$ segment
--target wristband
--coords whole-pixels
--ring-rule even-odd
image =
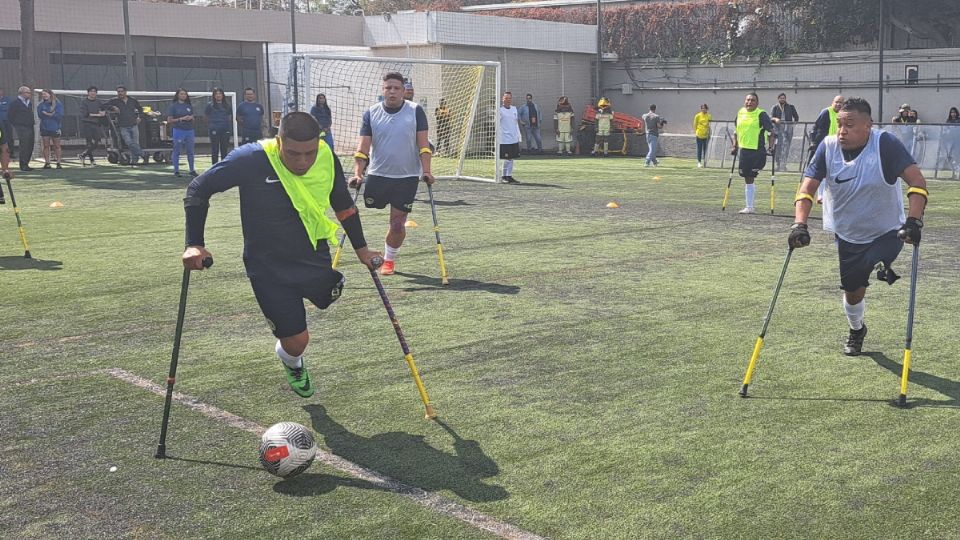
[[[799,193],[795,199],[794,203],[801,201],[805,199],[810,201],[812,204],[814,201],[814,199],[812,195],[805,193]]]
[[[366,154],[358,150],[358,151],[355,152],[354,157],[356,159],[364,160],[365,161],[369,161],[369,156]]]
[[[419,149],[419,154],[431,154],[433,153],[431,149],[428,147],[423,147]]]
[[[926,189],[918,187],[911,187],[907,190],[907,194],[908,198],[911,194],[917,194],[922,195],[926,199],[928,199],[928,192]]]

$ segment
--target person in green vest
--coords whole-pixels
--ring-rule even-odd
[[[204,230],[211,195],[235,187],[239,188],[240,213],[244,244],[243,260],[254,294],[269,327],[277,339],[275,350],[286,373],[287,381],[296,394],[307,399],[315,393],[302,355],[309,342],[304,304],[304,298],[323,311],[341,296],[344,276],[332,268],[329,247],[337,245],[336,233],[339,227],[325,214],[331,207],[361,262],[373,271],[380,253],[367,248],[359,215],[348,189],[340,161],[321,138],[321,128],[312,116],[304,112],[291,112],[282,119],[278,136],[236,148],[224,159],[189,183],[184,201],[186,217],[186,247],[181,261],[188,270],[204,270],[203,261],[212,254],[205,245]]]
[[[745,182],[745,207],[738,213],[743,214],[755,214],[754,200],[756,187],[754,183],[759,171],[763,170],[766,164],[767,151],[765,142],[769,136],[769,154],[774,155],[776,140],[773,123],[769,115],[762,109],[758,107],[759,99],[756,93],[751,92],[746,95],[743,107],[738,111],[736,119],[732,154],[736,156],[739,151],[739,173]]]
[[[808,162],[813,156],[817,148],[825,137],[836,134],[838,129],[837,115],[844,102],[844,98],[841,94],[834,97],[830,106],[823,109],[815,122],[810,135],[811,144],[808,149]]]

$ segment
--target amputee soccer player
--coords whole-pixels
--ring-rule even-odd
[[[867,330],[864,320],[866,288],[874,268],[880,264],[877,278],[891,284],[899,277],[889,268],[900,252],[904,242],[918,245],[921,239],[922,219],[928,196],[925,179],[909,152],[895,136],[872,127],[871,108],[866,100],[856,97],[844,101],[837,116],[838,133],[824,138],[807,169],[795,203],[795,221],[787,241],[792,249],[809,245],[810,237],[806,223],[818,188],[823,181],[823,228],[836,234],[838,249],[841,286],[843,290],[843,304],[850,328],[843,352],[847,355],[860,355]],[[901,178],[908,186],[909,210],[905,218]]]
[[[401,73],[391,72],[382,78],[382,101],[372,106],[364,113],[357,150],[355,154],[355,173],[349,184],[357,189],[365,180],[364,202],[367,208],[382,209],[390,205],[389,226],[385,242],[384,264],[379,268],[382,275],[394,274],[396,257],[406,235],[405,225],[416,195],[420,178],[430,186],[435,180],[431,172],[432,153],[428,137],[427,115],[419,104],[404,99],[404,81]]]
[[[329,246],[336,243],[337,225],[325,215],[327,208],[333,208],[359,259],[370,269],[376,268],[371,261],[380,253],[367,248],[359,215],[350,195],[340,162],[320,138],[320,126],[312,116],[304,112],[291,112],[282,119],[278,138],[264,140],[239,147],[189,184],[184,201],[186,217],[186,248],[182,256],[184,267],[193,270],[203,270],[202,260],[212,254],[205,248],[204,229],[211,195],[236,187],[240,189],[240,209],[244,242],[244,264],[256,298],[270,328],[278,339],[275,350],[283,365],[291,388],[301,397],[310,397],[315,392],[302,356],[309,342],[303,299],[307,299],[320,309],[325,309],[340,296],[344,282],[343,275],[332,269]]]
[[[774,155],[776,140],[774,132],[774,125],[769,115],[762,109],[758,107],[759,100],[756,93],[751,92],[746,95],[743,108],[738,111],[735,123],[735,138],[733,142],[733,152],[734,156],[739,151],[739,173],[745,180],[745,207],[738,213],[745,214],[755,214],[754,204],[756,187],[754,183],[759,171],[763,170],[766,164],[767,151],[765,147],[766,134],[769,134],[770,144],[769,154]]]

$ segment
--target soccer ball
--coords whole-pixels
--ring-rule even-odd
[[[310,467],[316,455],[317,447],[313,433],[307,428],[302,425],[291,422],[283,422],[271,426],[262,436],[260,447],[259,458],[262,465],[271,474],[284,478],[288,478],[298,475]]]

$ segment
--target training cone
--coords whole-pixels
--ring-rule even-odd
[[[59,201],[54,201],[48,206],[51,208],[60,208],[64,207],[63,203]]]
[[[620,206],[617,202],[613,201],[609,202],[606,206],[608,208],[615,209],[620,207]]]
[[[659,176],[654,176],[652,179],[655,181],[660,181],[661,179],[661,177]]]
[[[405,226],[410,228],[414,228],[418,227],[418,224],[413,220],[408,220],[407,222],[406,220]]]

